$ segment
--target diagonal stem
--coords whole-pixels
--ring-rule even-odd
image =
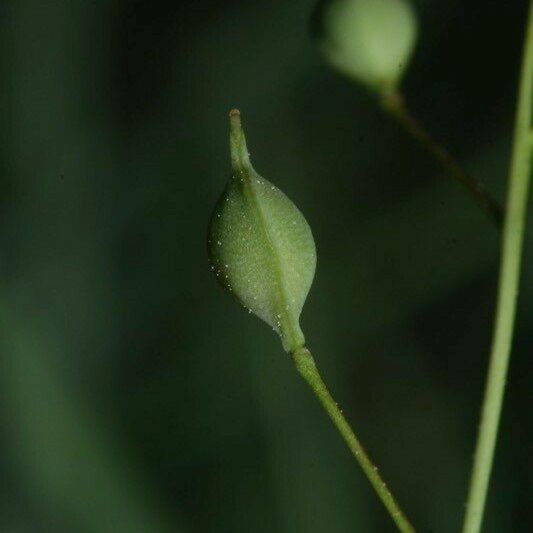
[[[511,162],[506,214],[502,239],[502,250],[495,322],[488,373],[470,486],[463,529],[463,533],[478,533],[481,528],[493,461],[511,349],[519,285],[520,269],[531,166],[531,140],[532,136],[531,119],[533,92],[533,0],[529,7],[529,15],[527,31],[525,39]]]
[[[384,93],[381,97],[382,107],[402,125],[443,167],[447,169],[451,176],[461,184],[485,213],[499,228],[502,224],[503,214],[501,207],[480,182],[467,173],[459,162],[445,147],[435,140],[432,136],[406,106],[404,97],[397,91]]]
[[[298,371],[313,391],[329,416],[360,466],[400,532],[405,533],[414,533],[414,529],[404,514],[380,475],[377,468],[366,453],[359,441],[326,387],[318,371],[312,355],[308,349],[304,347],[292,352],[292,356]]]

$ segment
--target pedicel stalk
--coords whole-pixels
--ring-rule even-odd
[[[324,384],[311,353],[305,345],[305,339],[299,323],[299,318],[314,277],[316,265],[316,250],[311,230],[302,214],[283,192],[256,172],[251,164],[238,110],[231,110],[230,115],[230,145],[233,173],[212,214],[208,232],[208,253],[212,269],[221,285],[247,309],[271,326],[280,335],[283,347],[291,356],[298,371],[320,402],[398,528],[402,532],[415,532],[402,511]]]

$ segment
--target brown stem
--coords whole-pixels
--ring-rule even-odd
[[[411,113],[406,106],[403,96],[398,91],[382,94],[381,101],[382,107],[402,125],[440,164],[448,170],[452,177],[462,184],[479,206],[501,230],[503,219],[503,209],[499,204],[487,191],[481,183],[467,173],[461,165],[449,151],[434,139],[424,127]]]

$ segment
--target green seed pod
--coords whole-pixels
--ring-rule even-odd
[[[331,66],[351,78],[380,93],[394,90],[398,85],[411,57],[417,36],[417,21],[413,10],[408,0],[331,0],[320,3],[314,15],[314,32],[317,39],[319,49]]]
[[[217,204],[210,221],[208,233],[208,254],[212,268],[223,287],[234,295],[243,306],[266,322],[280,335],[284,349],[290,353],[304,345],[304,337],[299,324],[300,313],[313,280],[316,264],[316,250],[310,227],[301,213],[282,191],[256,173],[251,165],[238,110],[231,110],[230,115],[230,143],[233,174]]]

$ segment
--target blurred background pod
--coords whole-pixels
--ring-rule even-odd
[[[418,29],[416,17],[409,0],[323,0],[318,4],[313,16],[313,29],[318,48],[330,66],[374,91],[381,92],[392,91],[397,87],[409,63],[416,42]]]

